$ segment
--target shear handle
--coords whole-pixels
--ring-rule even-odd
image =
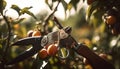
[[[74,48],[74,50],[80,55],[86,58],[89,62],[93,68],[94,69],[115,69],[113,65],[111,63],[100,57],[91,50],[86,46],[82,44],[78,44],[80,45]]]

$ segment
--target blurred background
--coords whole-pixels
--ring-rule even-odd
[[[114,27],[118,29],[117,34],[116,32],[112,32],[112,25],[110,25],[106,24],[105,18],[106,14],[111,15],[107,12],[111,11],[109,12],[114,15],[115,12],[111,12],[115,7],[115,11],[119,12],[120,10],[119,5],[120,5],[120,1],[119,0],[113,1],[115,0],[105,0],[107,1],[101,0],[60,0],[60,2],[54,14],[58,19],[61,24],[65,27],[68,26],[72,27],[72,31],[71,35],[79,42],[77,43],[84,43],[92,50],[97,54],[99,55],[103,55],[102,57],[107,60],[111,62],[115,67],[116,69],[120,69],[120,34],[120,30],[119,28],[120,24],[119,17],[119,13],[117,17],[115,13],[117,25],[119,27]],[[28,31],[33,30],[39,29],[39,30],[43,31],[43,23],[46,17],[50,15],[55,9],[57,5],[59,0],[2,0],[0,6],[5,7],[4,9],[0,9],[0,11],[4,13],[3,14],[7,16],[8,21],[10,22],[11,28],[11,35],[10,44],[22,38],[26,38],[27,36]],[[39,58],[35,56],[29,58],[21,62],[9,67],[6,68],[8,69],[35,69],[92,69],[92,68],[88,62],[87,65],[85,60],[84,62],[84,57],[81,56],[77,54],[72,50],[70,50],[70,56],[65,59],[60,59],[59,57],[55,56],[48,58],[44,60]],[[5,38],[8,36],[8,28],[6,23],[1,13],[0,18],[0,63],[1,63],[3,56],[6,43],[7,42]],[[9,47],[6,59],[10,60],[14,58],[26,49],[30,48],[28,47],[18,47],[14,46],[16,47]],[[58,29],[55,24],[54,22],[51,17],[51,19],[49,19],[47,27],[49,32],[51,32]],[[1,4],[4,3],[3,5]]]

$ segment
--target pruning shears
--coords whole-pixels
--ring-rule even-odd
[[[29,37],[21,39],[11,45],[12,46],[25,46],[32,45],[32,48],[28,50],[25,51],[11,61],[10,61],[5,65],[9,65],[14,64],[18,62],[23,61],[25,59],[34,55],[38,52],[45,46],[55,43],[57,40],[59,42],[60,46],[63,46],[68,48],[69,47],[74,44],[77,44],[75,40],[74,40],[70,34],[71,30],[71,27],[67,27],[65,28],[59,29],[59,30],[54,32],[48,33],[48,34],[43,36]]]
[[[56,22],[58,26],[59,30],[58,30],[54,32],[48,33],[47,35],[34,37],[29,37],[21,39],[11,45],[12,46],[25,46],[32,45],[32,48],[28,50],[25,51],[18,56],[12,60],[6,63],[6,65],[11,65],[17,63],[26,59],[29,57],[33,56],[34,55],[38,52],[44,47],[48,45],[52,44],[56,42],[60,42],[58,43],[59,45],[59,47],[71,48],[76,52],[87,59],[93,68],[94,69],[114,69],[114,66],[112,64],[105,60],[101,58],[96,54],[89,49],[86,45],[81,43],[81,44],[76,41],[70,34],[72,30],[71,27],[68,27],[64,28],[58,23],[56,19],[54,19]],[[69,56],[69,53],[68,54]],[[96,64],[97,63],[99,64]]]

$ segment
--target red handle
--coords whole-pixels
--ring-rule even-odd
[[[113,65],[109,62],[100,57],[91,50],[86,46],[85,45],[81,45],[76,48],[73,49],[79,54],[87,59],[92,67],[94,68],[92,69],[115,69]]]

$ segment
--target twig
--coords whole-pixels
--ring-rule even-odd
[[[1,14],[3,17],[3,18],[7,24],[8,29],[8,33],[6,45],[3,56],[4,62],[6,61],[5,57],[6,57],[8,49],[10,44],[11,34],[11,28],[10,23],[5,15]]]
[[[57,10],[59,3],[60,5],[61,0],[58,0],[58,3],[52,13],[46,18],[44,24],[43,22],[43,27],[45,29],[43,29],[45,33],[46,29],[46,25],[47,25],[49,20],[54,14]]]

